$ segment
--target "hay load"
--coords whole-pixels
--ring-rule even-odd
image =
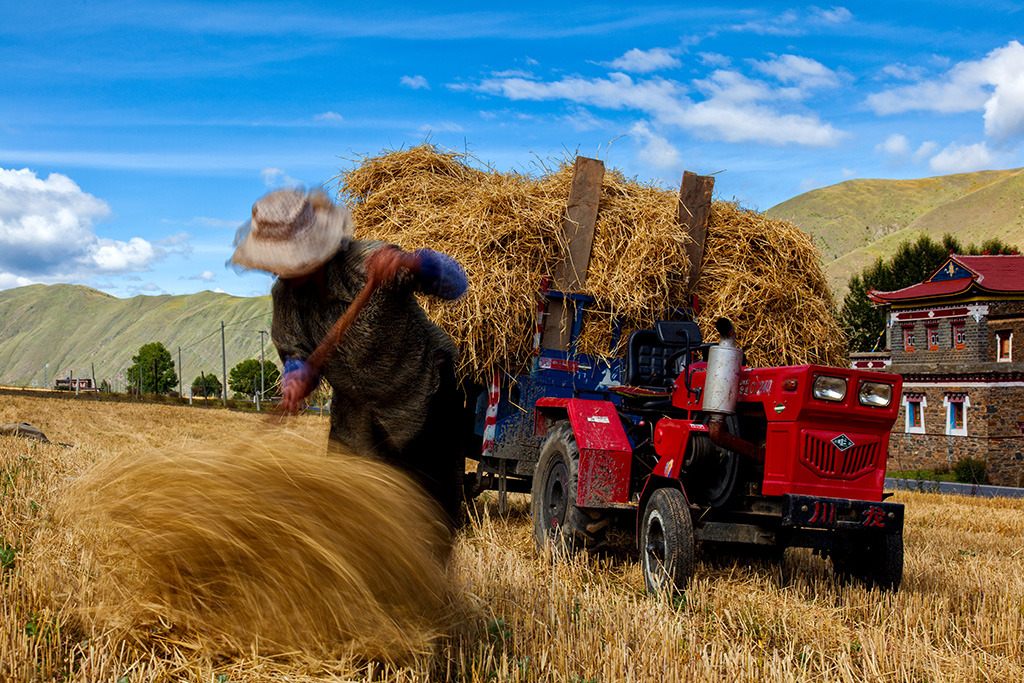
[[[452,596],[445,567],[450,537],[433,502],[404,475],[376,460],[339,453],[326,454],[324,447],[279,431],[267,431],[213,446],[129,452],[101,460],[71,486],[57,516],[71,530],[86,568],[73,594],[84,618],[101,633],[123,633],[123,640],[153,650],[189,651],[178,657],[300,654],[316,659],[350,657],[400,663],[430,651],[452,613]]]
[[[570,162],[540,176],[471,168],[469,156],[424,145],[369,158],[337,178],[341,197],[352,206],[358,237],[383,240],[408,249],[429,246],[457,257],[469,273],[470,291],[456,304],[423,300],[428,314],[455,340],[461,351],[460,375],[483,380],[495,366],[515,374],[527,368],[532,347],[538,293],[543,277],[555,268],[563,252],[563,220],[573,172]],[[760,366],[810,363],[843,364],[846,340],[833,314],[833,298],[811,239],[789,222],[774,220],[730,202],[715,201],[710,214],[701,276],[696,289],[702,307],[696,319],[706,339],[715,340],[712,321],[723,315],[735,321],[750,364]],[[649,325],[689,302],[685,288],[688,265],[684,247],[688,237],[677,221],[678,193],[628,179],[615,170],[605,172],[590,263],[582,293],[594,297],[595,304],[585,324],[580,351],[599,356],[617,355],[622,348],[610,348],[613,318],[623,318],[625,332]]]

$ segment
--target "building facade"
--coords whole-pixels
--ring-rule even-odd
[[[945,264],[926,281],[892,292],[869,291],[869,297],[877,304],[888,307],[888,337],[890,353],[886,370],[904,376],[900,413],[892,431],[889,460],[891,470],[933,469],[968,457],[984,459],[991,484],[1024,487],[1024,255],[976,256],[951,255]],[[861,353],[852,362],[882,363],[882,359]]]

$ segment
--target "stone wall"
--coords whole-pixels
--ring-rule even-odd
[[[923,409],[924,434],[906,433],[906,405],[901,406],[891,434],[888,470],[932,469],[950,467],[964,457],[985,459],[991,484],[1013,486],[1024,485],[1024,386],[966,386],[948,383],[921,386],[919,381],[904,387],[903,395],[923,396],[927,405]],[[945,434],[948,414],[944,399],[947,394],[966,394],[970,403],[965,409],[967,436],[953,436]]]

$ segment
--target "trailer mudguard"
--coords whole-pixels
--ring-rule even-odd
[[[577,507],[599,508],[628,504],[632,450],[615,405],[607,401],[580,399],[551,398],[545,397],[536,402],[537,413],[549,416],[564,411],[569,418],[580,455],[577,488]]]

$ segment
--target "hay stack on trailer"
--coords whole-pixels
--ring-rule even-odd
[[[484,380],[495,366],[516,374],[527,369],[532,348],[539,289],[543,278],[557,267],[565,248],[562,226],[573,169],[571,161],[539,176],[472,168],[467,155],[422,145],[369,158],[336,178],[342,198],[351,203],[359,237],[386,241],[411,250],[425,245],[453,255],[466,267],[470,282],[469,294],[455,304],[423,301],[429,315],[455,340],[461,351],[460,376]],[[712,203],[700,277],[695,290],[701,306],[697,319],[706,338],[714,341],[713,320],[722,315],[734,320],[750,364],[760,366],[812,363],[845,364],[845,337],[833,314],[834,302],[811,238],[786,221],[773,220],[729,201]],[[677,219],[678,194],[610,172],[604,174],[592,253],[582,293],[596,299],[586,318],[580,351],[598,356],[616,355],[621,349],[610,348],[616,316],[624,320],[623,344],[629,331],[670,316],[673,308],[689,306],[687,236]]]

